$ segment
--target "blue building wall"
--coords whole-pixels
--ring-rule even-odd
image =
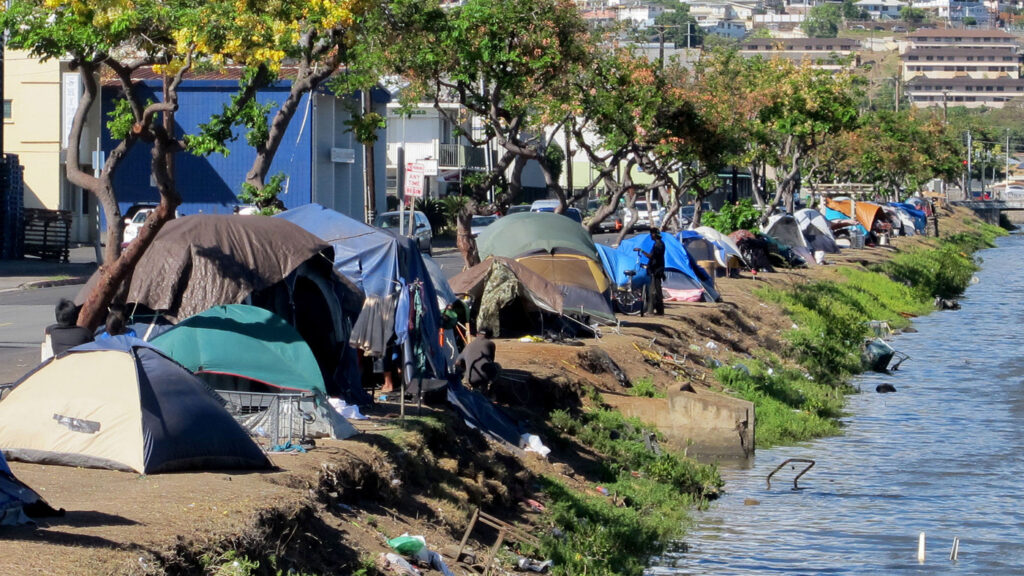
[[[176,185],[182,197],[182,204],[179,208],[179,215],[203,213],[230,213],[240,202],[237,197],[256,152],[246,143],[245,134],[240,132],[236,141],[225,143],[230,152],[226,157],[216,153],[204,158],[184,151],[174,156]],[[288,209],[311,202],[311,133],[312,111],[308,110],[310,94],[306,94],[289,126],[268,175],[283,172],[287,177],[284,193],[279,196]],[[175,116],[176,131],[179,137],[185,134],[196,134],[200,123],[208,122],[212,113],[221,111],[239,87],[236,80],[214,80],[186,81],[179,88],[179,109]],[[136,202],[159,202],[159,193],[151,181],[151,145],[138,141],[115,172],[114,184],[122,212]],[[116,145],[106,128],[107,114],[112,109],[119,90],[104,87],[102,109],[104,114],[102,148],[108,154]],[[281,103],[288,95],[288,84],[283,82],[272,88],[261,91],[258,97],[260,103]],[[162,83],[154,81],[140,85],[143,100],[162,101]]]

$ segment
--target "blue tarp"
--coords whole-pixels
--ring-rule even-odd
[[[925,212],[917,209],[914,205],[907,203],[903,203],[894,202],[888,204],[906,212],[910,216],[914,223],[914,227],[917,232],[922,233],[925,231],[927,224],[927,217]]]
[[[638,272],[633,280],[633,285],[643,285],[649,283],[650,279],[645,267],[640,268],[640,264],[646,266],[647,258],[640,253],[638,265],[638,253],[633,249],[638,248],[649,252],[654,242],[648,234],[634,236],[625,240],[616,248],[598,244],[597,246],[605,272],[616,286],[625,286],[628,282],[628,277],[623,273],[629,269]],[[666,246],[665,263],[666,270],[679,272],[690,278],[698,284],[711,281],[706,272],[693,263],[680,240],[670,234],[663,234],[662,238]]]
[[[703,289],[706,300],[717,301],[720,297],[713,285],[713,279],[701,268],[694,263],[678,238],[664,232],[662,238],[666,247],[665,261],[666,279],[663,283],[663,288],[682,290]],[[634,286],[644,285],[650,283],[650,278],[645,267],[648,259],[640,253],[639,260],[635,247],[649,252],[653,245],[653,240],[649,234],[635,236],[625,240],[616,249],[598,243],[597,247],[605,272],[616,286],[623,287],[630,281],[624,272],[628,270],[636,271],[633,281]]]
[[[851,220],[855,221],[855,219],[841,212],[831,208],[825,207],[823,215],[828,221],[843,220]],[[866,238],[868,232],[864,226],[858,223],[856,226]]]
[[[368,297],[373,296],[380,300],[399,289],[402,284],[409,285],[420,282],[422,286],[424,313],[422,319],[423,343],[427,351],[427,358],[437,377],[443,377],[449,369],[445,355],[439,343],[440,315],[435,287],[415,240],[373,227],[318,204],[310,204],[289,210],[276,216],[294,223],[331,245],[334,250],[334,269],[361,287]],[[410,379],[420,375],[407,373],[405,378]]]

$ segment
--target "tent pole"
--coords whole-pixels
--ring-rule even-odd
[[[400,418],[404,419],[405,411],[405,395],[406,387],[405,380],[403,377],[401,383],[400,406]]]

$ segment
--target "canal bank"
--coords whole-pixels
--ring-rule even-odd
[[[539,435],[553,451],[546,459],[490,443],[445,411],[430,409],[399,420],[393,406],[377,406],[360,428],[363,434],[343,442],[323,441],[307,453],[275,455],[279,471],[264,475],[181,475],[129,478],[120,473],[14,464],[16,474],[58,506],[73,512],[67,521],[51,521],[17,539],[0,563],[2,573],[139,573],[183,573],[216,572],[223,566],[261,562],[254,574],[290,569],[317,574],[372,573],[373,560],[388,549],[383,541],[406,532],[425,535],[430,546],[439,550],[460,541],[475,508],[542,534],[541,556],[555,560],[555,574],[633,574],[641,572],[647,554],[680,533],[690,506],[704,507],[721,492],[717,472],[650,442],[654,427],[618,416],[613,409],[628,402],[669,403],[672,394],[689,393],[685,388],[718,394],[729,391],[715,379],[715,371],[734,366],[741,357],[756,375],[755,359],[797,370],[786,354],[794,320],[755,291],[810,285],[842,278],[842,269],[861,270],[928,242],[910,238],[889,248],[848,251],[823,267],[719,280],[724,303],[703,305],[671,304],[665,318],[630,319],[598,341],[498,342],[498,358],[509,376],[496,391],[497,400]],[[587,361],[585,350],[603,350],[625,375],[625,381]],[[474,531],[470,542],[481,558],[494,542],[494,533]],[[944,232],[973,221],[968,215],[953,213]],[[815,401],[797,412],[809,414],[827,406]],[[782,383],[767,380],[757,385],[779,387]]]
[[[1018,574],[1024,572],[1024,520],[1016,496],[1024,465],[1018,453],[1024,427],[1024,362],[1020,355],[1023,327],[1018,294],[1024,289],[1024,236],[1015,235],[997,240],[997,247],[977,252],[982,267],[960,301],[960,310],[939,312],[913,320],[914,331],[897,336],[892,344],[912,357],[893,374],[866,373],[852,381],[861,392],[849,397],[841,435],[799,444],[762,450],[745,466],[722,470],[727,493],[707,511],[695,514],[694,527],[674,553],[662,557],[649,572],[660,575],[807,574]],[[790,458],[807,458],[817,464],[799,480],[800,490],[792,490],[792,477],[801,469],[781,471],[768,490],[765,478],[778,464]],[[925,533],[925,561],[918,561],[918,539]],[[876,387],[888,384],[897,392],[877,395]],[[949,559],[955,539],[959,541],[957,560]]]

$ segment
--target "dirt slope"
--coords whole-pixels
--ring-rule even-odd
[[[537,474],[557,475],[580,490],[593,489],[589,469],[598,456],[570,443],[558,442],[548,461],[489,443],[451,417],[443,430],[398,424],[395,406],[381,406],[371,411],[371,419],[357,423],[362,433],[346,441],[317,440],[316,448],[305,454],[272,455],[279,470],[268,473],[181,473],[145,477],[121,472],[11,463],[15,474],[55,506],[67,509],[66,517],[41,520],[36,527],[0,528],[0,575],[173,574],[215,573],[215,568],[231,560],[218,551],[232,548],[252,557],[276,555],[280,567],[297,567],[307,572],[348,574],[359,559],[372,559],[387,550],[385,539],[406,532],[424,535],[433,549],[458,543],[470,512],[476,506],[505,511],[508,521],[530,522],[533,516],[524,499],[533,498]],[[587,340],[583,346],[498,340],[498,355],[506,376],[496,397],[543,429],[543,415],[552,407],[587,403],[587,388],[594,387],[609,404],[634,401],[611,373],[593,373],[581,353],[597,346],[613,358],[631,380],[649,376],[661,387],[686,385],[714,389],[705,366],[707,356],[721,358],[762,348],[781,351],[781,334],[792,324],[780,311],[757,300],[751,293],[761,283],[783,286],[831,277],[840,265],[857,266],[884,259],[895,250],[921,240],[899,238],[893,247],[850,251],[829,259],[835,265],[719,280],[723,302],[715,304],[668,304],[665,318],[624,318],[619,329],[605,329],[599,340]],[[646,362],[637,347],[675,355],[685,369],[672,372]],[[968,214],[960,212],[944,220],[944,232],[953,231]],[[485,536],[478,550],[494,541]]]

